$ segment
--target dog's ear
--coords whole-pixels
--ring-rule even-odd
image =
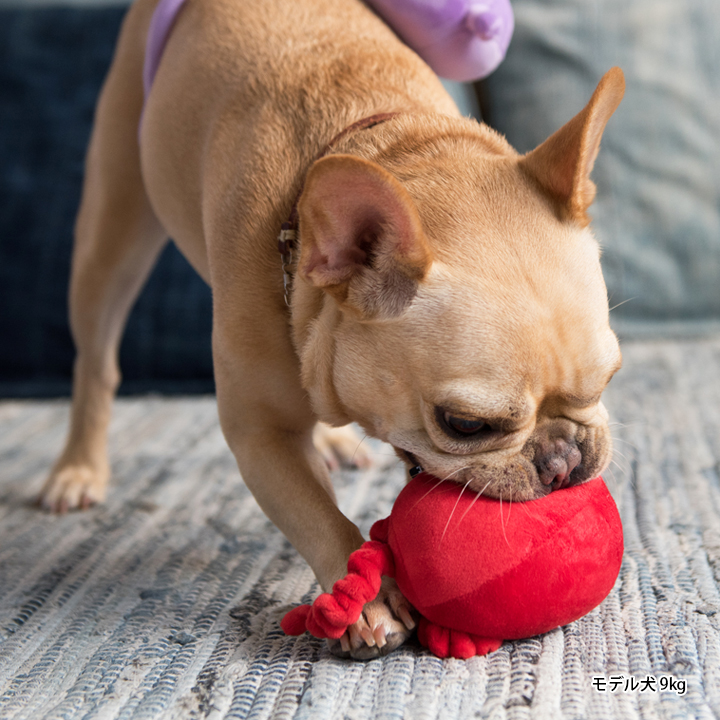
[[[426,275],[431,263],[431,253],[414,202],[398,180],[375,163],[351,155],[332,155],[317,161],[310,169],[299,205],[301,248],[299,272],[305,279],[333,296],[342,306],[354,309],[367,318],[389,318],[398,315],[414,297],[418,282]]]
[[[623,97],[625,85],[623,72],[615,66],[603,76],[587,106],[577,115],[547,140],[520,160],[520,165],[534,177],[559,206],[561,217],[572,220],[584,227],[589,223],[587,211],[594,198],[596,189],[590,175],[599,150],[601,138],[607,122],[618,106]]]

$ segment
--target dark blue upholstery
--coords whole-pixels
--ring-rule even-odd
[[[30,397],[68,394],[74,350],[67,323],[67,295],[72,229],[80,192],[84,159],[96,98],[109,64],[125,7],[95,9],[53,8],[0,10],[0,396]],[[120,353],[124,392],[207,392],[213,390],[210,344],[211,302],[210,291],[171,244],[164,252],[130,318]]]

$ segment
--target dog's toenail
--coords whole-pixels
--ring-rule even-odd
[[[351,649],[350,644],[347,634],[347,632],[341,636],[340,640],[340,644],[343,652],[349,653]]]
[[[361,630],[361,636],[365,643],[370,647],[374,647],[376,644],[376,640],[372,633],[370,629],[366,627]]]
[[[402,606],[398,608],[397,613],[403,623],[408,630],[412,630],[415,628],[416,624],[414,620],[406,607]]]

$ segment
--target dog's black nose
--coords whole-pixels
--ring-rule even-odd
[[[536,448],[534,462],[541,482],[553,490],[561,489],[570,486],[574,483],[571,477],[571,472],[581,463],[582,455],[576,445],[561,438],[541,441]]]

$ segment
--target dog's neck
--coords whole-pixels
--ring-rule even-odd
[[[284,297],[286,305],[290,308],[290,293],[292,282],[293,252],[296,248],[299,219],[298,214],[298,204],[304,188],[304,181],[296,196],[287,220],[282,224],[278,239],[278,250],[281,257],[283,276]],[[328,143],[313,160],[313,163],[330,153],[334,146],[347,136],[357,131],[371,128],[387,121],[401,114],[397,112],[375,114],[361,119],[348,126],[334,137]]]

